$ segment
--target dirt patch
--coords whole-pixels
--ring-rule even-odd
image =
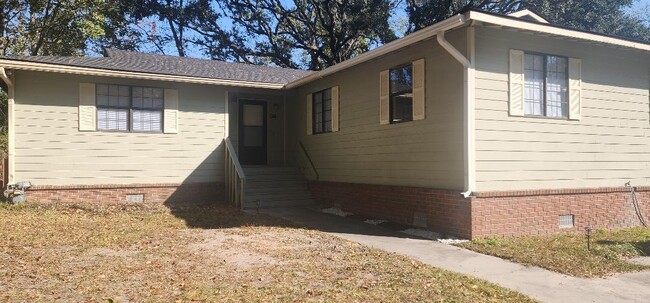
[[[198,255],[208,255],[212,259],[218,259],[227,264],[240,270],[244,270],[256,267],[275,265],[281,263],[277,259],[255,250],[254,246],[261,245],[275,245],[269,239],[275,236],[271,233],[265,233],[247,237],[242,235],[216,230],[208,230],[199,232],[204,239],[202,241],[190,244],[189,247],[191,251]]]

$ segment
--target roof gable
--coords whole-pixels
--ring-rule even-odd
[[[549,24],[551,23],[547,20],[547,19],[536,13],[528,9],[525,9],[518,11],[508,14],[508,16],[513,17],[519,18],[525,20],[542,23]]]

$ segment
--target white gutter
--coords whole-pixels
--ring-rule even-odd
[[[15,147],[14,112],[14,84],[10,77],[7,74],[4,67],[0,66],[0,78],[6,83],[8,90],[7,95],[8,93],[7,111],[8,127],[7,131],[8,139],[7,145],[8,161],[8,179],[5,183],[9,184],[14,182],[15,176],[15,167],[14,163],[15,155]]]
[[[279,90],[283,88],[285,84],[279,83],[275,83],[257,82],[207,78],[160,74],[155,74],[140,72],[134,72],[72,66],[44,63],[29,62],[16,60],[0,59],[0,67],[22,70],[64,73],[96,76],[115,77],[137,79],[165,81],[204,84],[244,87],[274,89]]]
[[[474,186],[475,181],[474,166],[474,91],[475,76],[474,55],[474,28],[470,26],[468,29],[468,39],[469,59],[466,57],[445,39],[445,31],[437,32],[437,40],[440,45],[459,62],[463,65],[464,97],[463,95],[464,115],[464,178],[465,190],[461,194],[466,198],[471,196]]]
[[[465,15],[459,14],[399,39],[345,61],[332,66],[320,71],[287,84],[284,88],[289,89],[295,88],[305,84],[357,65],[377,58],[405,47],[433,37],[438,33],[462,26],[466,21]]]

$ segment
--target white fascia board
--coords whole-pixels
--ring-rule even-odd
[[[645,51],[650,51],[650,44],[646,44],[641,42],[636,42],[603,35],[556,27],[551,25],[539,24],[502,17],[475,11],[470,11],[467,16],[468,19],[501,26],[506,27],[537,32],[553,35],[584,40],[613,45]]]
[[[520,18],[526,16],[528,16],[539,22],[548,24],[550,22],[541,16],[527,9],[525,9],[509,14],[508,15],[508,16]]]
[[[260,88],[280,90],[285,86],[281,83],[272,83],[216,79],[196,77],[135,72],[112,70],[93,68],[80,67],[65,65],[32,62],[7,59],[0,59],[0,66],[9,69],[32,71],[63,73],[83,75],[111,77],[150,80],[204,84],[230,86],[243,87]]]
[[[432,25],[416,32],[372,50],[345,61],[337,64],[315,73],[287,84],[284,88],[289,89],[295,88],[310,82],[368,61],[372,60],[421,41],[434,37],[437,33],[447,31],[461,26],[466,23],[466,19],[465,15],[459,14]]]

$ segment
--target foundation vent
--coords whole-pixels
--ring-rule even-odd
[[[140,203],[144,202],[144,194],[127,194],[126,196],[126,200],[127,202],[136,203]]]
[[[568,215],[560,215],[559,218],[559,227],[562,228],[570,228],[574,227],[574,215],[570,214],[566,214]]]

